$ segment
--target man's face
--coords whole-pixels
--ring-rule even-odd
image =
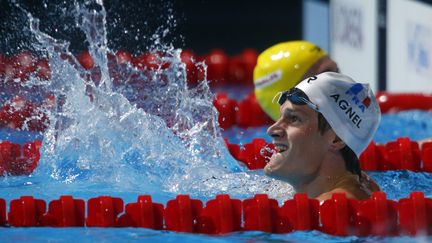
[[[280,107],[281,117],[268,129],[267,133],[272,137],[276,152],[271,158],[269,163],[265,166],[264,170],[266,174],[272,177],[292,183],[301,183],[313,179],[318,171],[323,157],[330,147],[335,137],[334,133],[331,129],[321,134],[318,128],[318,113],[306,105],[295,105],[288,100]]]

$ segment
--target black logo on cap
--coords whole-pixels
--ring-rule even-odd
[[[311,76],[313,77],[308,78],[307,83],[310,83],[312,81],[317,80],[317,77],[315,76]]]

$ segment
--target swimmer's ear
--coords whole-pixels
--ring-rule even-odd
[[[347,145],[337,136],[336,136],[331,145],[331,149],[334,151],[338,151],[345,147]]]

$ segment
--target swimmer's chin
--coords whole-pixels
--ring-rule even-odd
[[[270,177],[272,177],[274,170],[273,166],[274,168],[274,166],[271,161],[267,164],[266,165],[263,169],[264,173],[264,174]]]
[[[277,174],[281,166],[283,166],[284,162],[284,159],[286,155],[286,152],[282,153],[278,153],[274,154],[273,155],[270,159],[270,160],[263,169],[264,173],[268,176],[276,179],[278,177],[274,174]]]
[[[266,175],[271,175],[272,173],[275,169],[281,162],[280,160],[283,159],[284,155],[283,153],[277,153],[273,154],[269,161],[264,168],[264,171]]]

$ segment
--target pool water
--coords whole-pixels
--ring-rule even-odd
[[[88,242],[97,241],[135,241],[148,240],[160,242],[183,241],[208,241],[212,242],[251,241],[296,241],[319,242],[370,242],[380,241],[385,242],[397,242],[428,241],[432,238],[402,236],[394,237],[338,237],[327,235],[319,231],[303,232],[295,232],[287,234],[272,234],[261,232],[236,232],[221,236],[213,236],[198,234],[190,234],[135,228],[20,228],[0,228],[1,234],[7,242],[19,240],[44,241],[56,241],[65,242],[72,241],[78,237]],[[234,198],[243,199],[252,197],[256,193],[260,193],[259,189],[240,191],[230,182],[216,180],[215,183],[224,184],[225,188],[213,186],[202,186],[201,190],[179,191],[168,191],[162,187],[156,187],[147,184],[145,180],[140,181],[141,186],[130,185],[122,182],[115,184],[79,180],[71,182],[57,181],[50,178],[41,178],[37,172],[30,176],[6,177],[0,179],[1,197],[8,201],[18,198],[23,195],[29,195],[49,201],[56,199],[61,195],[72,195],[76,198],[87,199],[103,195],[121,197],[125,203],[134,202],[139,194],[152,194],[153,201],[165,204],[169,200],[174,199],[177,194],[182,193],[190,194],[192,198],[199,199],[204,202],[213,198],[217,193],[228,193]],[[408,111],[395,114],[385,114],[375,137],[382,143],[393,140],[400,136],[408,136],[414,139],[420,139],[432,136],[430,128],[431,124],[424,122],[432,118],[432,113],[418,111]],[[389,199],[396,200],[407,197],[411,191],[423,191],[426,197],[432,197],[432,190],[430,186],[432,182],[432,173],[416,173],[408,171],[387,171],[385,172],[368,172],[382,187]],[[252,138],[261,137],[268,138],[265,133],[266,127],[262,127],[246,129],[235,127],[222,132],[223,136],[228,138],[230,142],[243,143],[250,142]],[[241,171],[233,172],[224,179],[240,183],[236,186],[247,186],[248,181],[232,179],[237,175],[242,178],[244,174],[261,174],[260,171]],[[21,143],[35,135],[29,133],[23,137],[24,132],[19,132],[20,136],[14,136],[13,131],[1,131]],[[390,134],[386,125],[392,126],[392,130],[397,132]],[[286,198],[285,197],[277,198],[281,202]],[[289,199],[292,194],[286,195]]]
[[[43,140],[38,168],[30,176],[0,176],[0,196],[8,202],[23,195],[29,195],[47,201],[58,199],[60,195],[70,195],[84,200],[103,195],[121,197],[125,203],[136,201],[138,195],[150,194],[154,202],[165,203],[179,194],[187,194],[204,202],[219,194],[226,193],[237,199],[251,198],[254,194],[265,193],[281,202],[292,197],[294,192],[289,185],[266,177],[261,170],[250,171],[232,157],[227,150],[223,139],[227,137],[230,143],[243,144],[260,137],[270,141],[266,133],[266,127],[248,128],[235,127],[222,131],[217,124],[217,112],[211,103],[215,90],[210,89],[205,80],[195,87],[187,87],[185,68],[179,57],[181,50],[161,43],[157,38],[153,51],[164,52],[163,61],[170,63],[168,67],[151,70],[141,70],[128,65],[115,65],[108,57],[114,52],[108,47],[106,35],[106,13],[102,3],[96,2],[97,8],[92,5],[73,5],[77,23],[87,38],[90,52],[94,58],[99,76],[93,76],[95,70],[83,70],[69,49],[67,41],[55,39],[39,29],[39,20],[23,9],[29,20],[29,32],[35,39],[35,48],[43,55],[49,58],[52,76],[49,83],[32,76],[19,90],[7,90],[5,85],[0,97],[3,101],[15,94],[36,102],[45,95],[54,94],[54,107],[45,110],[51,122],[43,133],[2,129],[0,133],[0,139],[22,144],[37,139]],[[326,242],[377,241],[413,241],[411,237],[334,237],[316,231],[285,234],[272,234],[260,232],[237,232],[221,236],[190,234],[135,228],[46,228],[0,228],[2,241],[14,242],[18,240],[41,241],[94,241],[138,241],[147,240],[164,242],[177,241],[212,241],[216,242],[241,241],[293,241]],[[405,135],[415,140],[432,137],[432,113],[418,111],[408,111],[384,115],[375,138],[375,142],[384,143]],[[408,196],[411,191],[423,191],[427,197],[432,197],[431,174],[405,171],[369,172],[382,187],[389,199],[397,200]],[[239,92],[238,87],[219,88],[240,99],[251,90]],[[113,68],[117,70],[117,80],[112,78]],[[414,238],[420,242],[432,238]]]

